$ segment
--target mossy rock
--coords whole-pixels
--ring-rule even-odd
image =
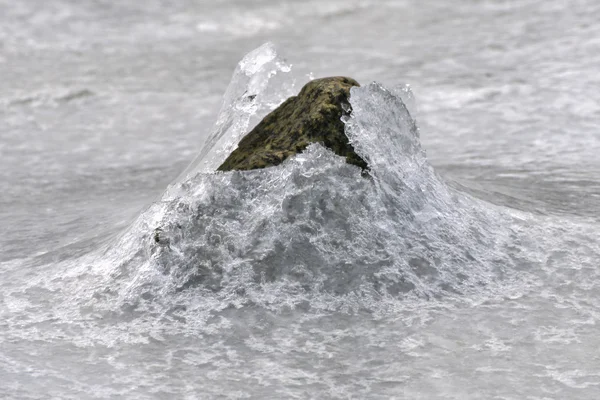
[[[314,80],[305,85],[297,96],[290,97],[276,109],[269,114],[251,131],[241,140],[238,146],[218,169],[222,171],[258,169],[278,165],[288,158],[303,151],[310,143],[319,142],[340,156],[345,157],[347,162],[365,169],[367,168],[366,162],[356,154],[344,131],[344,124],[340,118],[350,112],[349,100],[351,87],[359,85],[354,79],[343,77],[331,77]]]

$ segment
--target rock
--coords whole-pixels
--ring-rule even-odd
[[[241,140],[238,146],[217,170],[223,171],[256,169],[279,165],[286,159],[302,151],[311,143],[318,142],[341,156],[345,157],[347,162],[365,169],[367,165],[365,161],[355,153],[344,131],[344,124],[340,118],[350,112],[349,96],[351,86],[360,86],[354,79],[343,77],[331,77],[314,80],[306,84],[297,96],[290,97],[276,109],[269,114],[251,131]]]

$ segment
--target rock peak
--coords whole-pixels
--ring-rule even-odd
[[[297,96],[290,97],[268,115],[251,131],[241,140],[238,146],[218,169],[222,171],[258,169],[278,165],[288,158],[302,151],[311,143],[320,143],[346,159],[347,162],[366,169],[367,163],[355,153],[345,134],[341,117],[350,113],[349,101],[351,87],[360,85],[354,79],[343,77],[329,77],[314,80],[306,84]]]

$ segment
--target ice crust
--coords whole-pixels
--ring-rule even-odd
[[[292,67],[279,57],[272,43],[267,43],[247,54],[238,64],[224,96],[223,103],[216,122],[214,131],[209,137],[199,154],[174,183],[178,184],[200,172],[213,172],[235,148],[240,140],[262,117],[277,106],[293,93],[295,81],[292,76],[282,77],[276,76],[290,73]],[[273,81],[281,81],[275,92]]]

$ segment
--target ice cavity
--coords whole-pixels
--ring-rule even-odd
[[[292,80],[275,82],[273,78],[289,71],[289,66],[281,61],[271,45],[265,45],[246,56],[239,64],[226,95],[214,132],[196,160],[162,198],[142,214],[105,256],[116,266],[111,286],[125,302],[134,302],[140,298],[178,293],[192,293],[216,304],[275,303],[295,304],[326,296],[355,296],[399,298],[408,294],[427,297],[460,294],[487,286],[503,276],[514,263],[507,256],[512,234],[502,214],[473,199],[449,189],[429,165],[420,144],[418,128],[399,92],[375,83],[352,89],[350,101],[354,112],[346,122],[347,134],[355,149],[370,165],[369,177],[361,176],[361,170],[318,144],[311,145],[301,154],[276,167],[253,171],[213,172],[252,124],[252,118],[259,118],[289,95],[294,86]]]

